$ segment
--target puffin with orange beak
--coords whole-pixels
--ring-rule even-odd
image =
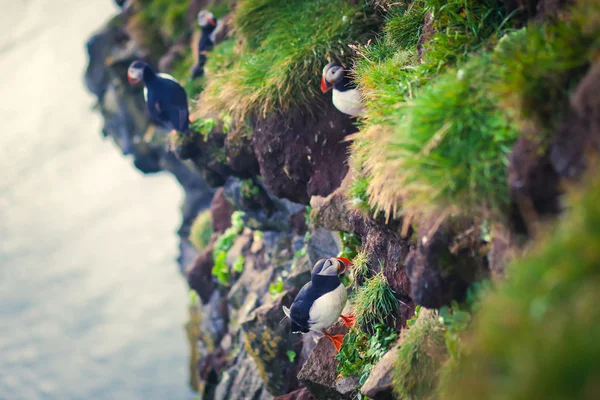
[[[357,116],[362,113],[363,107],[362,100],[359,92],[355,85],[349,77],[348,71],[339,64],[335,62],[331,62],[324,67],[321,82],[321,89],[324,94],[333,89],[332,102],[337,109],[343,113],[353,116]]]
[[[311,274],[311,281],[304,285],[296,297],[290,308],[283,307],[284,312],[291,321],[291,333],[306,333],[310,331],[322,332],[331,326],[341,317],[348,328],[354,324],[354,315],[345,316],[341,314],[347,301],[347,292],[338,275],[344,274],[352,263],[347,258],[336,257],[338,258],[321,259],[315,265]],[[332,335],[324,333],[333,343],[338,352],[344,339],[344,334]]]

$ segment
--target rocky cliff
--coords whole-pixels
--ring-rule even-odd
[[[592,315],[600,262],[597,243],[598,181],[594,175],[600,143],[600,103],[599,90],[600,9],[596,1],[507,1],[433,0],[360,2],[339,0],[283,2],[271,0],[205,1],[136,0],[88,40],[87,86],[97,97],[104,124],[103,131],[142,173],[172,172],[185,190],[179,262],[192,290],[188,331],[192,346],[191,383],[203,399],[481,398],[592,397],[598,374],[598,323],[586,317]],[[283,312],[310,277],[310,271],[317,259],[341,255],[355,262],[346,282],[357,324],[349,330],[340,323],[329,328],[331,333],[347,333],[339,354],[323,336],[293,334]],[[141,58],[171,73],[185,85],[192,104],[192,133],[183,137],[171,135],[150,123],[140,88],[127,84],[126,70],[131,61]],[[322,66],[335,59],[350,68],[366,108],[358,119],[340,113],[318,89]],[[230,37],[209,52],[204,76],[192,82],[187,75],[197,56],[195,14],[208,8],[230,28]]]

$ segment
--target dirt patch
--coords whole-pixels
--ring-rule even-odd
[[[339,186],[348,169],[347,160],[348,142],[343,141],[346,136],[357,131],[353,120],[333,107],[328,98],[322,107],[313,109],[310,113],[297,108],[285,114],[275,113],[255,123],[253,139],[253,147],[265,185],[276,196],[285,198],[298,203],[308,204],[310,197],[314,195],[327,196]]]

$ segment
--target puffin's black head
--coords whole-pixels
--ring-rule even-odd
[[[200,27],[205,28],[209,26],[216,26],[216,19],[213,13],[207,10],[203,10],[198,13],[197,18],[198,23]]]
[[[339,257],[335,257],[337,258],[322,259],[317,262],[314,267],[311,275],[314,278],[318,276],[336,276],[345,273],[350,265],[352,265],[351,261],[345,258]]]
[[[324,67],[323,70],[321,84],[321,89],[323,93],[325,93],[332,89],[335,84],[342,81],[345,75],[345,71],[343,67],[339,64],[335,62],[331,62]]]
[[[147,65],[144,61],[137,60],[130,64],[128,71],[128,79],[131,84],[137,84],[143,79],[144,75],[144,71],[147,67]]]

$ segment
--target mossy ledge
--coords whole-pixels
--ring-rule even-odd
[[[132,0],[127,8],[96,33],[88,43],[87,86],[98,98],[97,109],[104,118],[103,131],[143,173],[171,172],[186,190],[182,210],[180,266],[190,286],[191,384],[202,399],[337,399],[372,398],[379,399],[594,398],[600,376],[598,293],[600,190],[598,155],[600,148],[600,6],[597,1],[419,0],[410,1],[280,0]],[[329,333],[348,333],[338,354],[329,341],[291,335],[283,312],[309,278],[316,260],[334,255],[355,259],[344,281],[349,291],[348,312],[355,312],[357,324],[348,331],[339,321]],[[131,61],[141,58],[180,81],[188,93],[193,121],[190,135],[172,136],[148,120],[141,88],[127,84],[126,69]],[[365,111],[356,119],[339,112],[319,89],[322,67],[332,60],[344,64],[360,93]],[[190,81],[190,68],[198,58],[196,13],[207,8],[227,27],[228,37],[207,53],[204,77]]]

